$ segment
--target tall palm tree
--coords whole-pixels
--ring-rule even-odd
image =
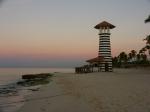
[[[145,43],[150,45],[150,35],[149,35],[143,40],[147,42]]]
[[[127,63],[127,54],[125,52],[121,52],[118,57],[119,57],[119,61],[122,65],[123,62],[124,64]]]
[[[150,14],[147,19],[145,20],[145,24],[146,23],[150,22]]]
[[[143,40],[147,42],[146,43],[145,49],[148,50],[150,56],[150,35],[149,35]]]
[[[136,51],[135,50],[131,50],[132,55],[136,56],[134,55],[136,55]]]
[[[144,53],[145,55],[146,49],[146,48],[145,47],[141,49],[143,55]]]
[[[143,50],[141,49],[139,52],[140,55],[143,54]]]
[[[118,62],[118,57],[113,57],[112,60],[113,65],[116,66],[117,66]]]
[[[141,56],[143,61],[145,62],[143,63],[147,62],[147,55],[146,54],[142,54]]]
[[[141,58],[141,54],[140,53],[136,55],[137,59],[137,62],[140,62]]]
[[[144,47],[148,50],[149,56],[150,54],[150,45],[146,45],[146,47]]]
[[[136,56],[137,52],[135,50],[131,50],[132,59],[134,59],[131,61],[136,61]]]
[[[132,58],[132,54],[131,51],[128,55],[128,61],[130,62]]]

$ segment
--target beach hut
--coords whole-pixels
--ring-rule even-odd
[[[100,56],[98,56],[98,57],[87,60],[85,61],[88,62],[91,68],[90,67],[91,72],[98,71],[98,72],[101,71],[101,66],[99,65],[103,64],[100,62],[104,62],[104,58]]]

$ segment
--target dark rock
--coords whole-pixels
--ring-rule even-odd
[[[49,73],[41,73],[39,74],[30,74],[22,75],[22,79],[30,80],[39,79],[44,79],[49,77],[53,75]]]

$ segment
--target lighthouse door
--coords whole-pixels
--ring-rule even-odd
[[[109,71],[108,63],[105,63],[105,70],[106,72]]]

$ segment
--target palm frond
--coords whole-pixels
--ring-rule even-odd
[[[150,22],[150,14],[147,19],[145,20],[145,24],[146,23]]]

